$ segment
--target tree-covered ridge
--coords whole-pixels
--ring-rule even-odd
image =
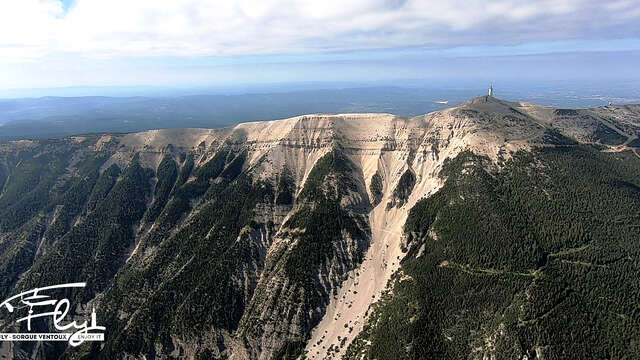
[[[90,300],[99,292],[103,291],[124,262],[130,249],[134,244],[133,226],[144,214],[149,193],[149,179],[152,175],[152,171],[143,169],[136,159],[124,170],[120,179],[105,198],[99,203],[95,211],[89,214],[54,243],[50,251],[35,262],[30,271],[20,283],[21,288],[27,289],[47,284],[55,284],[69,282],[88,282],[83,294],[78,294],[76,300],[80,303],[85,303]]]
[[[250,295],[263,257],[254,238],[260,234],[273,232],[273,224],[254,221],[254,210],[260,204],[268,206],[274,202],[275,194],[272,184],[254,181],[250,175],[242,172],[245,154],[223,146],[212,158],[195,168],[193,156],[187,156],[179,172],[171,163],[175,160],[165,157],[158,167],[155,199],[145,216],[155,208],[162,210],[147,235],[141,238],[137,248],[105,293],[101,305],[105,319],[113,334],[102,349],[94,346],[87,356],[110,359],[124,352],[138,356],[158,356],[158,346],[173,348],[172,338],[197,339],[205,332],[212,332],[214,338],[228,336],[235,330]],[[205,358],[215,357],[226,351],[224,342],[216,342],[196,345],[196,355]],[[255,277],[248,289],[238,284],[245,281],[245,276]],[[245,273],[247,266],[254,267],[250,274]]]
[[[249,239],[244,240],[243,231],[260,231],[263,224],[252,224],[252,210],[256,203],[272,196],[272,190],[266,185],[252,185],[248,178],[242,177],[221,192],[214,201],[206,205],[175,235],[162,242],[152,256],[143,263],[132,265],[122,271],[113,287],[107,291],[104,312],[113,316],[121,312],[130,314],[125,321],[114,319],[108,320],[115,334],[100,354],[102,358],[108,359],[123,351],[151,356],[156,352],[155,343],[171,344],[170,335],[188,338],[208,329],[223,329],[229,332],[234,330],[244,309],[245,289],[237,286],[237,280],[244,263],[252,261],[256,255]],[[138,295],[122,297],[135,291]]]
[[[14,230],[23,225],[49,203],[52,189],[66,167],[70,150],[64,154],[49,154],[45,152],[32,154],[21,154],[22,156],[15,166],[15,170],[11,173],[0,199],[0,231],[4,232]]]
[[[338,150],[334,150],[318,160],[308,177],[297,201],[303,205],[289,218],[283,227],[290,230],[303,229],[299,232],[292,231],[291,235],[296,242],[285,264],[285,270],[288,277],[295,281],[315,287],[310,279],[327,257],[329,260],[334,254],[335,242],[343,238],[343,232],[353,239],[362,241],[367,237],[361,214],[355,214],[343,208],[340,200],[349,193],[357,191],[357,186],[352,177],[354,169],[347,158]],[[362,244],[350,256],[356,263],[361,261],[363,249]]]
[[[367,327],[350,346],[348,358],[404,359],[461,358],[555,358],[637,358],[640,354],[640,286],[636,278],[640,268],[638,234],[640,226],[640,161],[631,153],[601,153],[589,148],[579,146],[567,148],[545,148],[532,153],[518,152],[500,169],[493,169],[487,160],[467,152],[448,162],[441,174],[447,181],[437,193],[418,202],[411,211],[405,226],[408,253],[392,283],[392,289],[381,302],[375,305]]]
[[[156,183],[154,191],[154,198],[152,203],[144,216],[143,221],[146,224],[150,224],[154,222],[160,214],[169,198],[171,190],[172,190],[178,176],[178,169],[175,160],[169,155],[165,155],[160,163],[156,172],[157,183]]]
[[[0,281],[0,297],[7,295],[24,272],[31,268],[37,256],[43,253],[59,238],[66,233],[79,214],[83,212],[87,197],[99,175],[98,169],[105,159],[101,153],[89,155],[79,150],[88,144],[68,144],[63,140],[44,141],[12,152],[0,151],[0,166],[5,172],[3,189],[0,193],[0,271],[3,275]]]
[[[372,177],[369,188],[372,196],[372,205],[375,206],[379,204],[382,199],[383,193],[383,184],[381,175],[377,171]]]
[[[387,209],[394,207],[400,207],[406,203],[415,185],[416,181],[415,175],[409,167],[403,174],[400,178],[392,194],[392,199],[387,204]],[[380,181],[377,179],[372,181],[372,185],[374,181]]]
[[[8,174],[8,172],[5,165],[1,163],[0,164],[0,193],[1,195],[4,189],[4,185],[5,185]]]

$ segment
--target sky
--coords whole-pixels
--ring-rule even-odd
[[[63,0],[0,0],[0,90],[84,86],[218,86],[242,83],[266,83],[308,81],[390,81],[396,79],[420,79],[444,82],[465,79],[543,80],[640,78],[637,68],[640,63],[640,0],[484,0],[444,1],[416,0]]]

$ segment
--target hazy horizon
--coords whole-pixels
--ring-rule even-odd
[[[633,79],[539,79],[522,80],[479,78],[455,79],[414,79],[396,79],[376,81],[312,81],[249,83],[238,83],[225,85],[215,84],[196,86],[159,86],[139,85],[117,86],[78,86],[34,88],[0,89],[0,100],[10,100],[49,97],[174,97],[208,95],[248,95],[292,93],[321,90],[388,88],[411,89],[420,89],[433,91],[442,90],[445,96],[447,91],[461,91],[473,94],[482,95],[490,84],[493,84],[497,94],[512,96],[525,93],[527,98],[539,96],[543,97],[551,93],[561,93],[565,97],[583,97],[600,96],[604,102],[616,100],[621,103],[640,102],[640,88],[636,87],[637,80]],[[511,97],[511,100],[526,100]]]

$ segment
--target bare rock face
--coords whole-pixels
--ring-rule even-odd
[[[497,167],[514,152],[538,146],[557,146],[576,141],[594,143],[613,151],[623,150],[640,132],[640,107],[609,107],[568,111],[481,97],[446,110],[410,118],[384,114],[306,115],[283,120],[247,123],[224,129],[155,130],[131,134],[88,136],[49,141],[0,143],[0,249],[11,249],[0,254],[0,272],[4,274],[0,296],[51,280],[73,280],[63,273],[47,278],[36,275],[43,269],[53,269],[53,263],[73,257],[76,280],[93,280],[92,287],[76,297],[85,304],[92,301],[110,331],[104,346],[52,350],[42,357],[143,358],[215,358],[250,359],[295,358],[305,354],[309,360],[341,355],[363,326],[371,304],[378,300],[403,257],[402,235],[409,208],[443,186],[439,174],[445,162],[466,150],[488,157]],[[17,346],[4,352],[10,358],[28,358],[44,350]],[[108,227],[100,222],[110,214]],[[28,194],[22,201],[16,194]]]

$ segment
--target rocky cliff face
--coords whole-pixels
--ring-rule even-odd
[[[487,158],[491,166],[500,167],[520,150],[588,143],[603,151],[621,152],[631,148],[640,131],[640,107],[609,107],[575,111],[504,102],[490,97],[481,97],[447,110],[411,118],[380,114],[308,115],[284,120],[249,123],[218,130],[193,129],[148,131],[139,133],[77,136],[58,140],[0,143],[0,272],[0,297],[5,298],[21,289],[75,281],[87,281],[88,287],[72,295],[79,304],[78,317],[94,306],[101,321],[107,328],[107,341],[70,349],[60,346],[1,343],[0,352],[10,358],[198,358],[263,359],[340,357],[368,320],[371,304],[379,300],[404,257],[403,232],[409,211],[420,200],[437,192],[445,183],[440,174],[446,162],[467,151]],[[13,327],[7,317],[0,317],[0,330]]]

